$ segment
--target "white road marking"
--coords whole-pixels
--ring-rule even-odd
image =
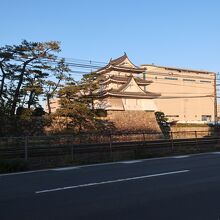
[[[49,170],[56,171],[62,171],[76,169],[91,167],[101,166],[110,165],[120,164],[120,161],[116,161],[118,162],[112,162],[102,163],[98,163],[86,165],[81,165],[77,166],[77,165],[75,166],[67,167],[63,167],[53,168]]]
[[[183,173],[189,172],[191,170],[179,170],[181,171],[176,171],[161,173],[148,175],[142,176],[133,177],[121,179],[110,180],[108,181],[97,182],[84,184],[71,186],[57,188],[45,190],[36,191],[35,193],[38,194],[52,192],[66,190],[71,189],[82,188],[87,187],[100,185],[114,183],[130,181],[134,180],[138,180],[142,179],[155,177],[162,176],[178,174]]]
[[[75,169],[79,169],[81,167],[76,167],[78,166],[74,167],[66,167],[58,168],[50,169],[53,171],[66,171]]]
[[[114,162],[100,163],[93,164],[87,165],[76,166],[66,167],[62,167],[46,169],[35,170],[31,171],[18,172],[6,173],[0,174],[0,177],[9,176],[17,175],[28,174],[41,172],[56,171],[62,171],[57,169],[60,169],[69,168],[69,170],[72,169],[76,169],[90,167],[102,166],[109,165],[119,164],[120,162],[119,160],[118,162]]]
[[[218,154],[216,155],[220,154],[220,152],[212,152],[212,154]]]
[[[176,159],[189,158],[191,156],[189,155],[183,155],[181,156],[173,156],[172,158]]]
[[[43,170],[39,170],[27,171],[20,172],[6,173],[0,174],[0,177],[9,176],[17,175],[28,174],[36,173],[41,172],[47,172],[51,170],[52,169],[41,169]]]
[[[131,160],[129,161],[125,161],[119,162],[122,164],[130,164],[142,162],[142,160]]]

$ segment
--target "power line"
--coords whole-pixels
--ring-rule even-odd
[[[72,67],[82,69],[91,69],[91,71],[90,72],[86,71],[75,71],[77,70],[71,71],[72,73],[81,74],[85,74],[89,73],[94,70],[98,70],[98,69],[103,67],[108,63],[104,62],[90,60],[82,59],[71,58],[57,57],[56,60],[53,60],[45,58],[42,60],[44,60],[48,63],[55,64],[63,59],[68,60],[68,61],[64,62],[70,67]],[[216,81],[220,81],[220,79],[216,79]],[[220,86],[220,84],[217,84],[217,86]]]
[[[103,65],[101,65],[100,64],[108,64],[104,62],[103,62],[87,60],[71,58],[65,58],[71,61],[65,62],[69,67],[72,67],[70,71],[72,73],[76,75],[82,76],[82,75],[91,73],[93,70],[93,69],[97,69],[96,70],[103,67]],[[190,87],[198,88],[209,89],[206,87],[191,85],[185,85],[173,83],[169,83],[154,81],[155,83],[162,84],[174,85]],[[49,64],[48,63],[53,65],[62,60],[64,58],[60,57],[59,57],[55,59],[57,60],[52,60],[45,58],[42,60],[46,62],[45,64]],[[73,67],[79,69],[81,70],[74,70],[72,69]],[[87,71],[82,71],[82,69],[87,69]],[[168,79],[159,79],[165,81]],[[88,69],[91,69],[90,73],[88,70]],[[94,65],[98,63],[100,65]],[[220,84],[215,85],[218,86],[220,86]],[[77,63],[77,61],[80,62],[82,63]],[[220,80],[220,79],[216,79],[216,80]],[[93,65],[94,62],[95,64]],[[72,62],[73,61],[75,62]]]
[[[173,83],[169,83],[159,82],[155,82],[155,80],[152,84],[154,83],[163,84],[171,85],[175,85],[183,87],[185,86],[186,87],[191,87],[205,89],[213,89],[211,88],[203,87],[199,86],[189,85],[185,85]],[[161,79],[165,81],[167,80],[165,79]]]
[[[100,65],[103,64],[101,65],[105,65],[108,63],[104,62],[91,60],[82,59],[68,58],[64,58],[65,60],[69,60],[73,62],[78,62],[82,63],[80,62],[91,63],[95,63]],[[63,59],[63,57],[59,57],[57,58]]]

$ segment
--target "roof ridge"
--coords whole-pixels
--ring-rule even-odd
[[[113,59],[111,58],[109,62],[111,64],[119,63],[123,61],[124,59],[128,58],[126,53],[123,53],[125,54],[115,59]]]

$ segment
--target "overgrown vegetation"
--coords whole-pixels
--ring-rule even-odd
[[[0,160],[0,173],[9,172],[25,171],[29,169],[28,162],[25,161],[21,159],[16,159],[14,160]]]
[[[111,130],[114,126],[109,122],[98,119],[101,113],[94,108],[94,91],[98,89],[98,85],[96,81],[94,73],[92,73],[83,76],[82,80],[77,83],[68,85],[60,89],[58,94],[60,107],[56,111],[54,115],[59,124],[62,128],[61,129],[71,130],[72,132],[79,133],[87,131],[100,131]]]
[[[84,75],[80,81],[76,82],[70,75],[70,69],[64,59],[56,55],[61,51],[60,42],[55,41],[43,42],[30,42],[23,40],[19,45],[7,45],[0,48],[0,119],[1,121],[0,136],[28,135],[28,132],[21,134],[22,127],[18,123],[23,123],[26,127],[31,126],[27,122],[33,123],[33,119],[47,121],[41,123],[49,125],[54,120],[62,130],[70,130],[77,133],[89,130],[99,130],[108,129],[111,125],[100,120],[96,116],[97,112],[94,108],[94,92],[98,89],[97,74],[93,73]],[[54,114],[52,114],[51,104],[51,100],[59,95],[59,104],[60,106]],[[47,102],[47,114],[41,105],[43,100]]]
[[[155,112],[155,116],[158,123],[162,132],[163,132],[164,136],[165,137],[169,138],[170,126],[168,122],[168,118],[166,118],[164,113],[162,112]]]

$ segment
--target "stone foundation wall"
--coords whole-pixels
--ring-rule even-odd
[[[157,132],[161,133],[161,131],[155,117],[155,113],[152,111],[135,111],[129,110],[131,111],[107,111],[107,115],[106,119],[112,122],[117,130],[122,131],[149,131],[149,133],[152,133]]]
[[[32,117],[31,119],[27,120],[21,120],[15,117],[14,119],[9,120],[5,120],[0,128],[0,137],[8,137],[13,136],[11,137],[24,136],[37,136],[44,135],[45,133],[45,119],[42,117]]]
[[[106,131],[107,132],[112,132],[116,131],[123,132],[142,132],[157,133],[161,134],[160,128],[156,120],[154,112],[135,111],[129,110],[131,111],[107,111],[107,117],[102,117],[99,123],[104,125],[98,129],[100,130],[96,130],[93,128],[91,128],[91,131],[87,129],[86,132],[102,132]],[[67,132],[64,127],[60,128],[58,122],[57,127],[54,120],[52,124],[46,123],[45,118],[41,117],[33,117],[29,120],[21,120],[17,119],[8,121],[4,123],[0,130],[0,136],[37,136],[41,135],[58,133],[62,134],[69,133],[73,134],[74,130],[70,128]],[[84,130],[81,131],[85,132]]]

